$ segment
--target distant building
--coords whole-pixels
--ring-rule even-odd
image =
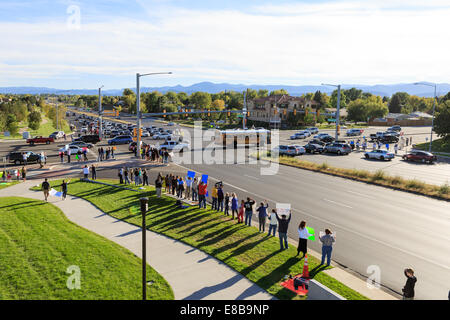
[[[306,108],[314,108],[318,104],[314,101],[308,100],[302,97],[295,97],[283,94],[284,95],[275,95],[262,98],[253,99],[247,103],[247,107],[250,114],[248,118],[250,120],[270,123],[273,127],[286,121],[289,113],[295,109],[298,110],[303,110]],[[286,114],[284,114],[284,110],[286,110]]]

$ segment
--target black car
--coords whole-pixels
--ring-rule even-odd
[[[83,142],[96,144],[97,143],[101,140],[99,136],[100,135],[84,135],[74,140],[75,141],[83,141]]]
[[[396,131],[400,132],[401,131],[401,127],[399,125],[395,125],[387,129],[389,130]]]
[[[23,157],[23,152],[10,152],[6,157],[8,162],[16,164],[16,165],[25,163],[24,162]],[[33,162],[40,163],[40,155],[30,151],[28,152],[24,152],[28,155],[27,159],[27,163]]]
[[[311,143],[309,143],[304,146],[306,152],[309,153],[322,153],[324,151],[324,147],[322,145]]]
[[[329,136],[323,136],[319,138],[322,142],[329,143],[334,141],[335,139],[331,136],[327,135]]]
[[[317,139],[313,139],[308,142],[310,144],[314,144],[324,147],[326,143],[321,141],[322,140]]]
[[[393,135],[388,135],[386,134],[384,135],[378,139],[378,143],[379,142],[383,144],[390,143],[397,143],[399,140],[399,138]]]

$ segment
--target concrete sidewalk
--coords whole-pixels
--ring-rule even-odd
[[[258,299],[265,300],[275,298],[255,284],[221,262],[199,250],[176,240],[158,234],[147,230],[147,262],[166,279],[172,288],[176,300],[195,300],[206,299],[229,300]],[[55,197],[49,197],[49,202],[55,205],[62,210],[69,220],[84,228],[94,232],[128,249],[137,256],[141,258],[141,229],[135,226],[114,218],[104,213],[85,200],[68,195],[67,199],[63,201]],[[15,196],[44,200],[43,193],[29,190],[29,188],[36,185],[37,181],[28,181],[0,190],[0,197]]]

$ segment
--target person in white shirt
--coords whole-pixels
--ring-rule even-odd
[[[311,235],[306,228],[306,223],[305,221],[301,221],[301,222],[298,229],[299,238],[299,242],[297,250],[297,256],[296,254],[297,257],[301,251],[303,254],[302,258],[304,257],[307,252],[307,240]]]
[[[89,175],[89,168],[86,164],[84,168],[83,167],[84,178],[87,179]]]
[[[275,236],[276,231],[278,223],[277,218],[277,214],[276,209],[272,209],[272,211],[269,217],[270,222],[269,225],[269,229],[268,234],[270,237],[271,231],[273,231],[273,236]]]

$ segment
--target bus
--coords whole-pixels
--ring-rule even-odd
[[[254,128],[250,129],[234,129],[218,131],[220,136],[216,141],[220,142],[224,148],[232,145],[235,150],[239,146],[244,146],[247,148],[250,146],[254,146],[258,147],[271,144],[271,131],[263,128]]]

